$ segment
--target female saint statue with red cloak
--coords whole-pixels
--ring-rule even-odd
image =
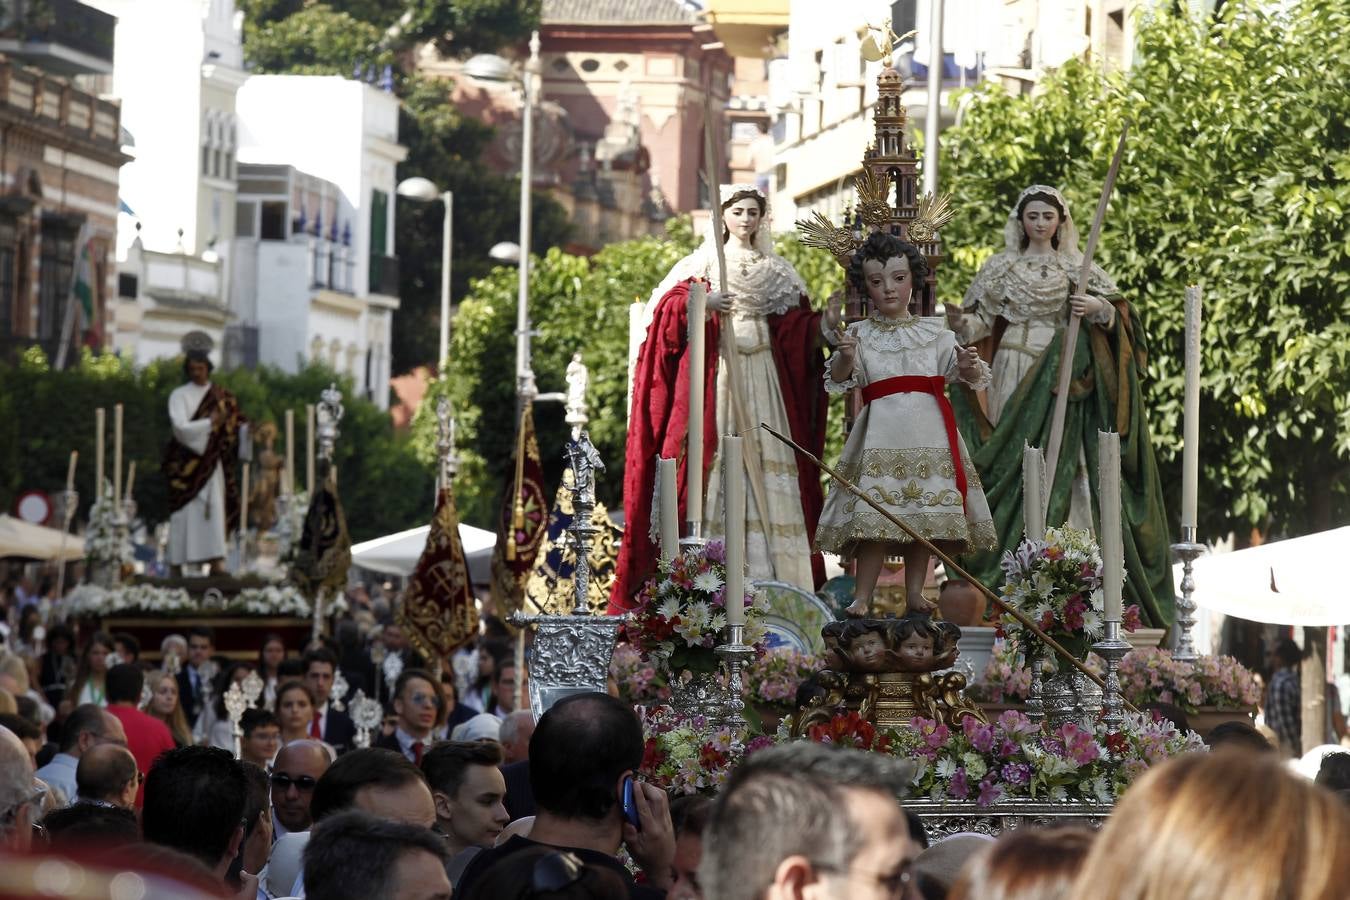
[[[645,335],[634,370],[624,481],[625,532],[610,604],[617,610],[632,607],[632,596],[656,567],[657,553],[653,533],[653,490],[657,457],[677,458],[681,521],[685,521],[687,473],[685,446],[689,415],[688,290],[692,280],[708,285],[707,308],[714,313],[705,322],[706,371],[704,445],[701,459],[707,485],[703,535],[721,535],[721,468],[718,435],[737,429],[732,418],[731,370],[712,349],[718,347],[722,329],[731,328],[739,390],[750,423],[765,422],[818,455],[823,450],[826,405],[822,350],[841,318],[837,307],[825,313],[811,310],[804,282],[789,262],[773,252],[767,197],[752,185],[721,186],[722,235],[707,234],[699,249],[679,261],[655,290],[645,312]],[[781,581],[810,590],[823,579],[823,565],[811,549],[823,499],[818,472],[798,464],[791,449],[757,431],[748,431],[745,452],[757,462],[759,488],[747,491],[747,561],[751,578]],[[727,284],[721,284],[715,239],[723,241]]]

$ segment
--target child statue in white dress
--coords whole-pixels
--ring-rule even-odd
[[[914,285],[924,283],[927,262],[919,249],[887,233],[873,233],[854,255],[847,274],[857,290],[871,298],[871,318],[851,325],[841,337],[825,373],[826,391],[837,394],[860,387],[864,405],[847,440],[837,467],[841,475],[943,551],[956,553],[996,547],[997,536],[982,485],[958,430],[944,388],[957,379],[979,390],[990,382],[990,370],[973,348],[961,348],[941,317],[917,317],[909,309]],[[898,554],[904,557],[907,607],[910,613],[930,611],[934,606],[921,595],[930,556],[928,549],[850,492],[833,484],[824,505],[817,536],[818,547],[856,560],[854,601],[846,611],[849,616],[866,616],[885,556]]]

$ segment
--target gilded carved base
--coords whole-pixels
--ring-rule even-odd
[[[859,673],[824,671],[818,677],[826,693],[796,715],[792,731],[794,735],[805,734],[812,725],[828,723],[834,716],[854,712],[879,729],[894,729],[904,726],[916,716],[937,720],[955,729],[962,727],[962,720],[969,716],[982,723],[987,722],[984,713],[964,696],[965,678],[960,672],[916,673],[905,672]]]

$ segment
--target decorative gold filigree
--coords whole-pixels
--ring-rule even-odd
[[[795,223],[801,236],[800,240],[803,245],[823,249],[830,253],[841,266],[847,267],[858,244],[848,228],[836,226],[817,210],[808,218]]]
[[[890,203],[891,185],[888,179],[865,168],[862,173],[855,178],[854,186],[858,196],[857,212],[867,225],[880,228],[888,224],[894,215]]]
[[[936,239],[938,231],[955,216],[950,207],[950,194],[945,192],[935,196],[931,192],[922,196],[918,201],[916,218],[911,222],[908,231],[909,240],[914,243],[925,243]]]

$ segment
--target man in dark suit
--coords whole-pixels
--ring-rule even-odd
[[[380,736],[373,746],[398,752],[416,765],[420,765],[423,753],[433,743],[432,732],[443,701],[442,696],[432,676],[427,671],[419,669],[405,669],[395,683],[393,706],[399,722],[393,734]]]
[[[189,727],[195,729],[199,718],[206,704],[211,689],[210,682],[213,668],[209,664],[214,653],[214,630],[209,626],[199,625],[191,628],[188,634],[188,659],[176,675],[182,708],[187,716]]]
[[[322,740],[329,744],[340,754],[352,748],[354,744],[356,729],[353,721],[347,714],[334,708],[333,702],[338,699],[331,696],[337,669],[337,657],[330,649],[320,647],[307,652],[303,658],[304,680],[315,698],[315,712],[310,731],[310,738]]]

